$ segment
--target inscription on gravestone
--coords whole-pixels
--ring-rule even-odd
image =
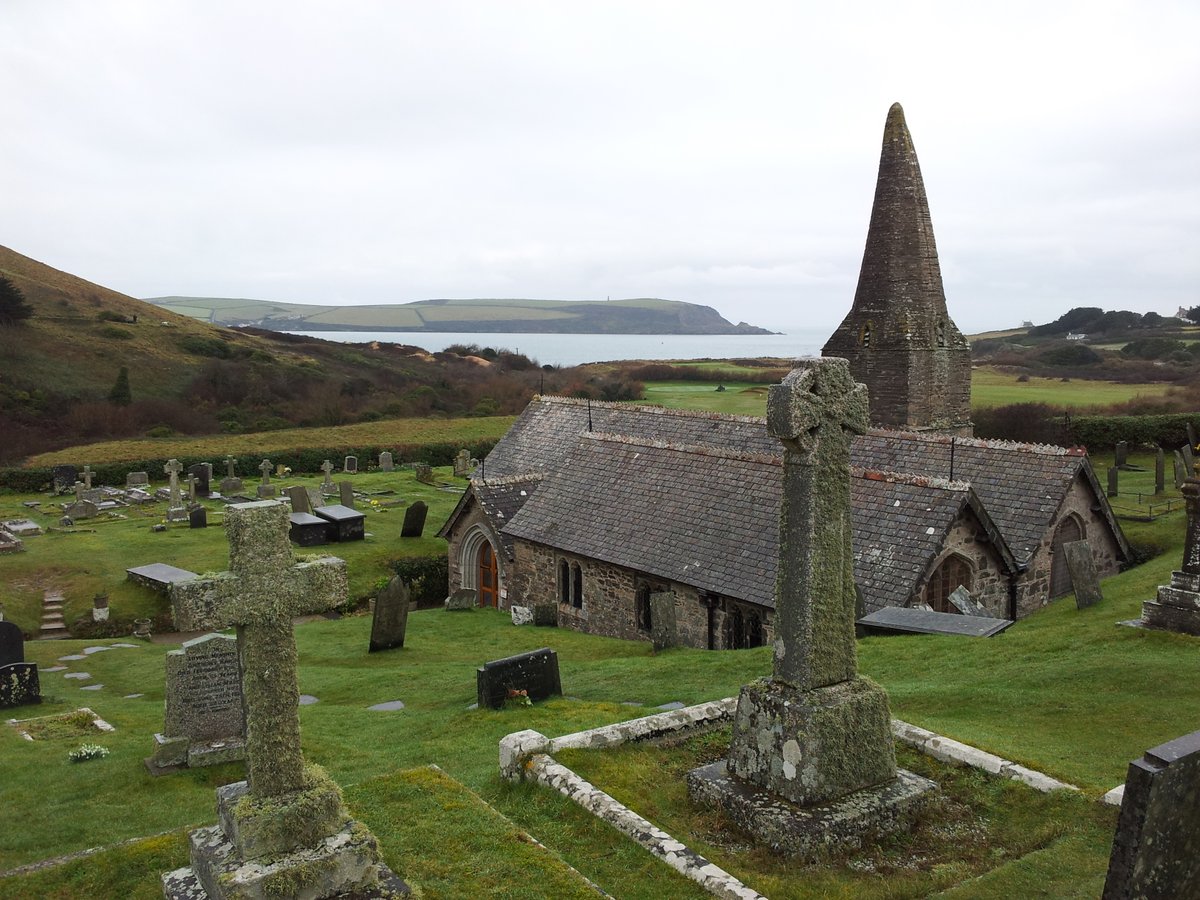
[[[168,652],[165,658],[166,680],[164,728],[162,734],[155,734],[155,754],[146,763],[152,772],[174,766],[206,766],[244,758],[245,725],[236,637],[219,634],[209,634],[185,642],[180,649]]]
[[[344,459],[343,473],[357,473],[358,469],[358,461],[356,456],[348,455]]]
[[[1082,609],[1090,606],[1103,599],[1098,575],[1089,542],[1085,540],[1064,543],[1062,547],[1075,594],[1077,608]]]
[[[14,622],[5,621],[0,615],[0,709],[41,702],[38,668],[37,663],[24,661],[24,640],[22,631]]]
[[[401,532],[401,538],[408,538],[421,537],[427,516],[428,510],[427,504],[422,501],[416,501],[406,510]]]

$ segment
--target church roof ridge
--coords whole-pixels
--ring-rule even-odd
[[[704,444],[664,441],[647,437],[599,432],[589,432],[579,435],[581,439],[607,442],[629,446],[663,450],[746,462],[763,465],[781,466],[783,461],[782,455],[757,454]]]
[[[1082,447],[1067,447],[1045,443],[1030,443],[999,439],[969,437],[908,431],[901,429],[873,428],[867,433],[887,438],[915,440],[931,443],[949,444],[953,442],[958,446],[962,446],[1023,452],[1049,456],[1086,456],[1086,449]]]
[[[589,407],[596,408],[627,410],[667,416],[680,416],[692,419],[726,421],[752,424],[757,423],[765,424],[766,418],[762,417],[698,410],[679,409],[647,404],[630,403],[626,401],[606,401],[547,394],[534,395],[531,400],[583,408]]]
[[[473,487],[477,485],[489,488],[500,487],[527,483],[540,480],[544,477],[544,473],[536,471],[513,474],[495,477],[486,477],[486,472],[483,476],[473,475],[470,479],[470,483]]]
[[[953,480],[936,476],[902,473],[851,466],[850,471],[852,477],[863,478],[869,480],[903,484],[919,487],[925,487],[956,492],[968,492],[972,489],[971,482],[963,480]]]

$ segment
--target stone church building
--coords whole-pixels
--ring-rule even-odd
[[[491,452],[440,533],[449,541],[450,586],[477,590],[480,605],[504,607],[557,602],[559,626],[617,637],[648,637],[651,593],[673,592],[680,640],[694,648],[738,648],[771,642],[782,479],[782,446],[768,435],[765,419],[538,396]],[[995,618],[1019,619],[1072,590],[1061,544],[1086,538],[1101,576],[1115,573],[1131,554],[1083,450],[971,438],[969,344],[948,316],[923,182],[901,108],[889,111],[868,239],[853,307],[822,352],[848,358],[855,379],[867,385],[874,428],[854,440],[851,454],[855,576],[861,616],[887,606],[920,606],[956,613],[947,597],[961,585]]]

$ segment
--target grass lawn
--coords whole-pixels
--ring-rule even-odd
[[[715,652],[679,649],[652,656],[648,644],[587,636],[570,631],[513,627],[504,613],[482,610],[458,615],[434,610],[412,613],[405,649],[367,655],[370,621],[365,615],[299,624],[300,689],[321,701],[301,709],[305,753],[342,783],[353,810],[381,835],[388,860],[432,896],[574,896],[569,876],[553,863],[558,857],[621,898],[700,897],[700,890],[550,790],[502,782],[497,775],[496,742],[506,733],[528,727],[552,736],[634,716],[668,700],[692,703],[733,695],[741,684],[770,671],[769,649]],[[1105,600],[1081,612],[1066,598],[990,640],[923,636],[867,638],[859,642],[860,668],[888,688],[895,715],[1080,785],[1085,798],[1046,797],[969,773],[941,774],[950,797],[972,805],[931,826],[944,848],[898,880],[880,874],[913,848],[904,844],[817,871],[764,861],[759,886],[773,896],[920,896],[932,890],[957,890],[960,897],[1095,896],[1103,874],[1114,815],[1093,800],[1123,779],[1127,764],[1147,748],[1200,727],[1200,640],[1120,627],[1179,563],[1184,518],[1180,513],[1130,531],[1172,545],[1162,557],[1104,582]],[[69,665],[105,687],[91,692],[58,673],[43,673],[44,704],[14,711],[24,717],[91,707],[118,730],[93,739],[112,750],[107,758],[74,765],[65,756],[79,738],[50,731],[42,741],[28,742],[0,726],[0,805],[22,824],[0,836],[0,870],[70,851],[171,832],[40,874],[0,879],[0,896],[154,896],[156,873],[185,861],[177,828],[213,822],[213,787],[242,776],[237,763],[152,779],[141,765],[162,722],[164,645],[144,644],[93,654]],[[548,645],[559,651],[565,697],[524,709],[470,711],[480,662]],[[682,757],[638,764],[654,773],[647,787],[637,788],[634,767],[598,760],[597,765],[635,782],[610,785],[673,824],[679,811],[676,772],[691,761]],[[28,642],[26,654],[45,668],[88,645],[85,641]],[[527,860],[535,875],[513,875],[502,857],[525,852],[524,830],[550,849]],[[423,766],[432,762],[492,806],[507,822]],[[729,842],[685,810],[679,828]],[[402,712],[371,712],[367,706],[396,698],[407,703]],[[956,835],[972,847],[951,854]],[[107,873],[108,881],[87,882],[88,872]]]
[[[681,382],[645,382],[644,402],[678,409],[703,410],[736,415],[765,416],[768,385],[763,384],[728,382],[724,383],[725,391],[718,391],[716,383]]]

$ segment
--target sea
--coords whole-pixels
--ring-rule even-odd
[[[789,358],[817,355],[831,332],[828,328],[798,328],[786,334],[756,335],[657,335],[502,333],[374,331],[297,331],[289,333],[348,343],[386,342],[417,346],[431,352],[441,351],[454,344],[469,344],[522,353],[541,364],[567,367],[585,363],[625,360],[681,360],[747,358]]]

